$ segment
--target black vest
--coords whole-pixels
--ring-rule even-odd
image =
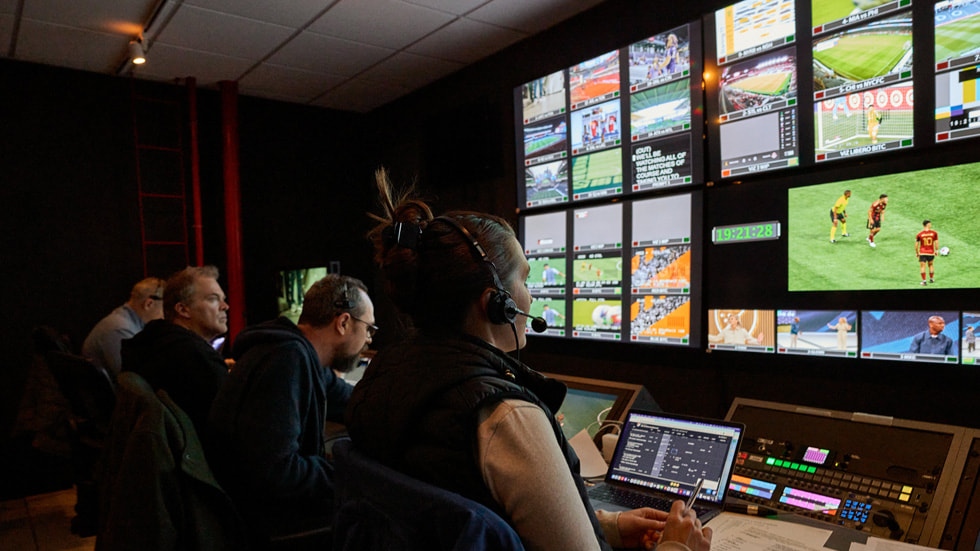
[[[506,515],[485,486],[475,458],[478,414],[481,409],[507,399],[518,399],[533,403],[544,410],[587,510],[598,541],[603,549],[609,549],[587,497],[579,471],[579,460],[568,443],[553,413],[562,403],[566,390],[562,383],[546,378],[481,340],[467,337],[462,340],[432,339],[421,338],[389,348],[376,357],[355,389],[347,408],[347,426],[352,439],[358,448],[393,468],[437,486],[451,490],[488,507],[507,519]]]

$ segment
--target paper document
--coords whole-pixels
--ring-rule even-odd
[[[724,512],[709,523],[713,533],[711,547],[713,551],[820,551],[833,531],[795,523]]]
[[[853,544],[850,547],[850,551],[916,551],[929,550],[934,549],[929,547],[879,538],[875,537],[870,537],[865,545]]]

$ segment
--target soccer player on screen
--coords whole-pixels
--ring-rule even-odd
[[[566,276],[556,268],[551,267],[547,263],[543,265],[542,277],[542,281],[547,285],[554,285],[557,283],[556,276],[560,276],[564,278]]]
[[[938,239],[938,233],[931,229],[931,220],[924,220],[923,223],[924,230],[918,233],[916,237],[915,249],[915,253],[919,260],[920,266],[920,271],[922,280],[920,285],[926,285],[926,271],[928,266],[929,279],[929,283],[934,283],[934,270],[933,263],[935,252],[935,246]]]
[[[881,229],[881,225],[883,217],[883,212],[887,206],[888,198],[887,194],[881,194],[879,200],[874,201],[869,209],[867,228],[871,231],[867,240],[872,248],[876,247],[874,240],[875,236]]]
[[[873,144],[877,144],[877,138],[882,116],[876,109],[872,101],[866,110],[867,120],[868,132]]]
[[[548,304],[543,305],[542,316],[546,322],[549,327],[556,327],[556,318],[560,317],[563,321],[566,317],[559,312],[555,310],[551,309]]]
[[[846,222],[847,215],[846,212],[846,207],[851,195],[851,190],[845,190],[842,196],[837,199],[830,211],[830,215],[832,223],[830,242],[834,244],[838,221],[841,222],[842,237],[848,237]]]

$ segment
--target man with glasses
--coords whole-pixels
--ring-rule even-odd
[[[217,267],[210,266],[186,267],[169,278],[163,293],[163,319],[148,323],[142,332],[122,343],[123,370],[139,373],[155,390],[164,389],[173,400],[190,418],[202,441],[206,440],[207,416],[213,399],[227,375],[228,368],[223,358],[212,346],[216,338],[227,333],[228,305],[225,294],[217,281],[219,274]]]
[[[355,278],[331,274],[314,283],[304,296],[302,313],[297,324],[284,317],[246,328],[236,337],[232,352],[236,364],[214,402],[208,419],[214,449],[208,449],[208,458],[219,482],[234,499],[256,538],[268,539],[328,526],[332,517],[333,489],[333,468],[324,451],[324,420],[341,423],[353,387],[337,375],[355,368],[376,331],[374,308],[365,285]]]
[[[108,374],[114,381],[122,367],[121,352],[121,341],[132,337],[143,330],[144,326],[152,320],[163,318],[163,293],[165,282],[159,278],[151,277],[136,283],[133,287],[128,301],[115,309],[95,325],[84,341],[81,354],[97,365],[105,369]]]

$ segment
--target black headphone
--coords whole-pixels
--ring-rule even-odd
[[[509,292],[504,289],[496,268],[479,242],[459,223],[451,218],[442,216],[434,219],[446,223],[462,235],[478,260],[486,264],[495,287],[490,296],[487,306],[488,319],[495,324],[509,324],[513,325],[520,310]]]

